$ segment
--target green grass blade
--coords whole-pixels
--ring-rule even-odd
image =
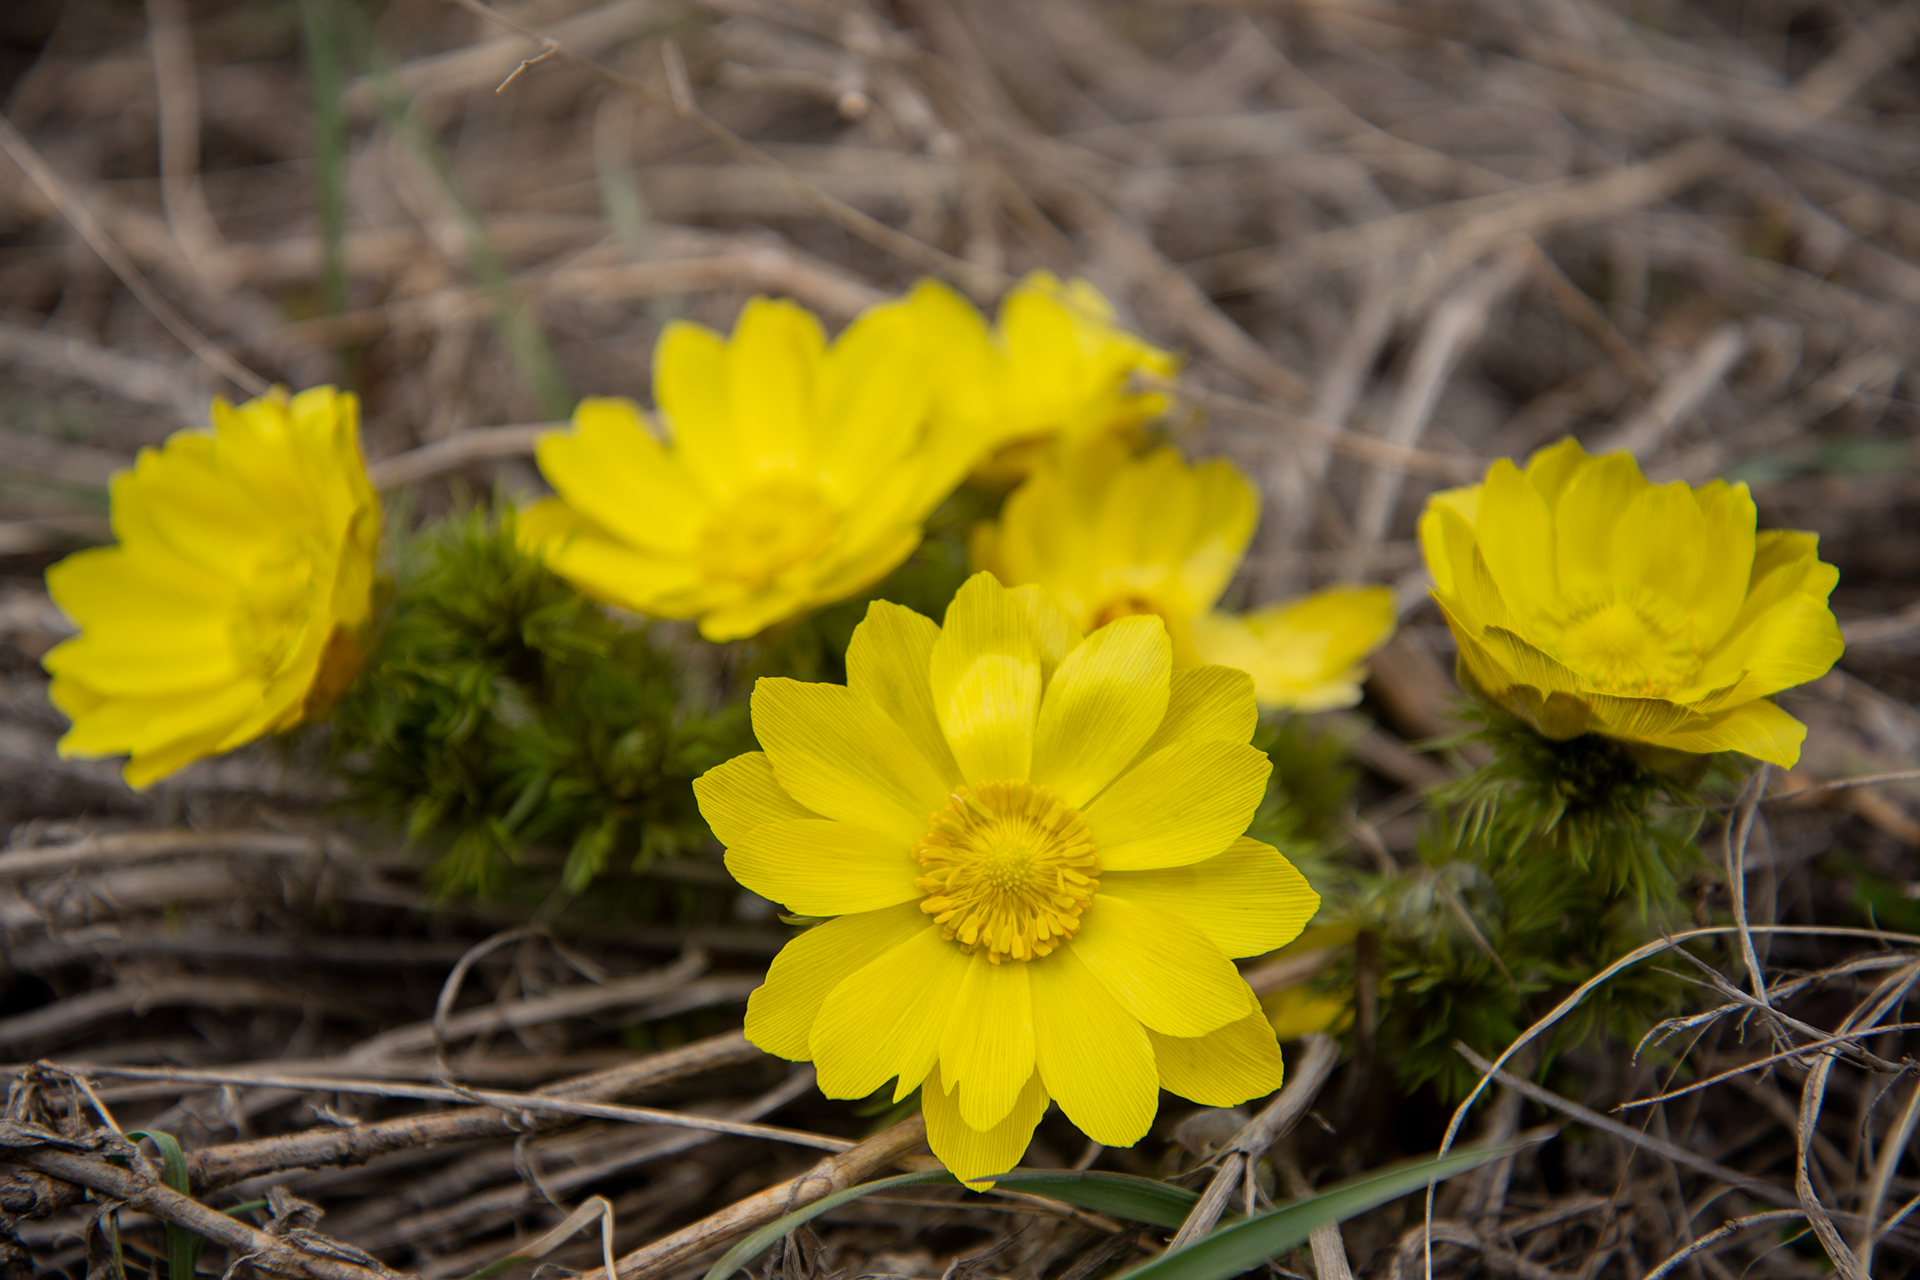
[[[329,314],[339,314],[347,310],[348,294],[344,247],[347,200],[348,127],[343,107],[347,42],[340,6],[350,0],[300,0],[300,12],[314,114],[317,170],[316,181],[323,252],[323,302]]]
[[[191,1195],[191,1177],[182,1148],[169,1132],[155,1130],[130,1132],[127,1136],[132,1140],[148,1139],[159,1149],[162,1159],[162,1179],[168,1187],[183,1195]],[[170,1280],[193,1280],[204,1241],[198,1234],[170,1222],[166,1229]]]
[[[1509,1155],[1520,1147],[1511,1145],[1470,1151],[1391,1167],[1217,1230],[1182,1250],[1164,1254],[1124,1273],[1118,1280],[1225,1280],[1248,1271],[1306,1241],[1315,1227],[1344,1219],[1425,1188],[1430,1181],[1443,1180]]]
[[[729,1250],[706,1274],[703,1280],[728,1280],[763,1250],[809,1220],[843,1204],[869,1194],[905,1186],[953,1184],[955,1180],[943,1170],[889,1177],[860,1185],[829,1195],[752,1232]]]

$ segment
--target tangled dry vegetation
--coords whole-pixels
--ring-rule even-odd
[[[783,932],[734,914],[717,860],[661,863],[669,909],[641,919],[581,904],[433,904],[397,835],[340,819],[311,760],[268,748],[205,764],[136,796],[109,763],[58,761],[39,657],[65,630],[38,575],[65,550],[106,537],[104,480],[139,448],[203,417],[207,396],[340,379],[364,395],[367,454],[427,512],[470,490],[531,487],[527,431],[584,393],[644,394],[652,337],[675,314],[725,325],[750,293],[787,293],[838,322],[929,272],[987,299],[1032,266],[1091,277],[1147,337],[1188,355],[1181,442],[1240,459],[1268,491],[1246,600],[1354,577],[1397,581],[1409,610],[1346,731],[1367,774],[1352,856],[1412,859],[1411,795],[1446,774],[1411,745],[1448,731],[1450,640],[1423,596],[1411,526],[1424,493],[1565,434],[1639,454],[1655,479],[1747,478],[1767,524],[1818,530],[1850,646],[1840,668],[1788,702],[1813,729],[1802,765],[1768,798],[1708,824],[1727,871],[1695,883],[1702,924],[1743,911],[1758,968],[1692,969],[1694,1017],[1647,1051],[1594,1041],[1534,1084],[1523,1045],[1466,1123],[1467,1137],[1564,1125],[1557,1139],[1440,1190],[1431,1235],[1435,1274],[1551,1278],[1915,1273],[1920,1254],[1910,994],[1920,977],[1915,784],[1816,788],[1911,766],[1920,747],[1920,509],[1911,369],[1920,350],[1920,15],[1901,0],[1465,0],[1447,5],[1335,0],[897,0],[478,1],[15,0],[0,17],[0,816],[0,1055],[16,1063],[0,1136],[0,1276],[110,1275],[109,1205],[135,1275],[167,1250],[161,1222],[185,1223],[263,1271],[317,1277],[466,1276],[516,1250],[595,1276],[608,1248],[622,1277],[695,1276],[737,1225],[915,1161],[916,1133],[820,1099],[808,1074],[744,1044],[739,1010]],[[1085,1280],[1161,1249],[1166,1237],[1032,1196],[916,1189],[835,1210],[766,1264],[782,1280],[860,1274]],[[1372,1051],[1364,1005],[1344,1058],[1298,1046],[1257,1183],[1279,1197],[1437,1146],[1449,1115],[1432,1096],[1399,1097]],[[1048,1122],[1028,1162],[1166,1175],[1222,1157],[1244,1116],[1171,1111],[1137,1150],[1089,1150]],[[1424,1268],[1418,1197],[1358,1219],[1277,1264],[1283,1274],[1414,1276]],[[358,12],[381,58],[372,72],[312,54]],[[193,1195],[168,1190],[154,1145],[134,1155],[113,1130],[177,1136]]]

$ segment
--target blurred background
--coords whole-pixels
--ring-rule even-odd
[[[0,1054],[170,1063],[316,1057],[428,1015],[445,972],[476,938],[527,920],[525,908],[463,904],[435,912],[398,840],[315,827],[330,793],[309,760],[269,745],[198,765],[138,796],[119,783],[117,762],[58,761],[39,657],[67,631],[39,576],[61,554],[108,539],[106,478],[176,429],[204,423],[208,398],[337,381],[362,396],[368,458],[385,459],[481,428],[562,421],[581,395],[648,396],[653,339],[676,316],[726,329],[750,295],[789,295],[837,326],[927,274],[945,277],[986,307],[1029,269],[1088,278],[1130,327],[1187,361],[1169,435],[1191,456],[1230,455],[1261,483],[1265,516],[1230,605],[1249,606],[1336,581],[1394,583],[1404,620],[1343,732],[1377,799],[1445,776],[1409,746],[1449,730],[1451,642],[1426,593],[1413,526],[1426,494],[1572,433],[1591,450],[1630,449],[1656,480],[1747,480],[1766,525],[1817,530],[1850,646],[1835,674],[1785,700],[1814,729],[1796,782],[1911,767],[1920,747],[1920,492],[1913,371],[1920,335],[1920,7],[1863,0],[1125,0],[499,0],[5,0],[0,21],[0,826],[35,857],[0,858]],[[584,933],[583,953],[501,951],[481,966],[499,1000],[664,962],[691,940],[707,950],[596,1033],[520,1022],[520,1084],[724,1027],[779,937],[720,913],[688,929],[650,921]],[[1786,919],[1856,919],[1869,881],[1882,911],[1912,910],[1914,798],[1898,790],[1845,792],[1775,826],[1770,907]],[[401,1266],[461,1275],[546,1208],[499,1161],[402,1212],[351,1197],[407,1181],[399,1165],[302,1185],[354,1204],[339,1232]],[[621,1237],[639,1239],[742,1193],[718,1143],[632,1185]],[[532,463],[498,436],[464,454],[456,442],[406,500],[411,516],[449,511],[467,494],[537,489]],[[1572,1240],[1566,1274],[1595,1275],[1674,1239],[1642,1222]],[[276,1103],[261,1089],[174,1105],[169,1123],[229,1137]],[[876,1262],[877,1270],[932,1275],[982,1238],[950,1224]],[[684,898],[725,883],[717,864],[682,858],[659,870]],[[1607,1157],[1529,1185],[1607,1187]],[[75,1237],[39,1227],[48,1265],[78,1267]],[[1376,824],[1383,855],[1411,853],[1413,818]],[[1353,1252],[1395,1266],[1396,1222]],[[724,1079],[740,1095],[777,1084],[760,1063]],[[414,1040],[361,1062],[422,1061]],[[1841,848],[1856,880],[1815,868]],[[684,995],[709,956],[727,973]]]

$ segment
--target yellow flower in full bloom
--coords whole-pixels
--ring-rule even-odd
[[[1166,411],[1165,393],[1127,389],[1134,373],[1173,377],[1179,360],[1114,324],[1112,304],[1084,279],[1061,281],[1046,271],[1029,274],[1002,300],[997,326],[991,331],[973,305],[939,281],[921,281],[906,303],[938,355],[935,415],[986,450],[999,450],[980,468],[983,480],[1014,484],[1059,446],[1067,450],[1114,433],[1133,444],[1142,424]]]
[[[81,631],[46,654],[51,699],[74,723],[58,745],[62,756],[94,757],[127,753],[126,781],[140,788],[195,760],[296,725],[323,712],[359,669],[359,632],[369,617],[381,512],[359,451],[355,397],[320,386],[290,398],[280,391],[235,407],[213,401],[211,431],[181,431],[112,478],[111,519],[119,545],[78,552],[47,571],[48,592]]]
[[[849,596],[883,577],[919,545],[925,515],[951,491],[979,455],[979,445],[929,423],[930,362],[924,337],[904,303],[884,304],[865,313],[829,346],[816,318],[791,302],[756,299],[747,304],[730,339],[687,321],[668,325],[654,353],[654,393],[667,438],[656,437],[636,405],[621,399],[589,399],[578,406],[571,431],[548,434],[538,445],[538,464],[559,495],[522,512],[519,529],[559,574],[599,600],[659,617],[699,619],[702,635],[717,642],[750,636],[777,622]]]
[[[1214,459],[1189,467],[1171,447],[1128,461],[1109,448],[1078,450],[1035,472],[1005,503],[999,522],[975,528],[972,561],[1010,585],[1035,583],[1050,591],[1084,630],[1130,614],[1158,614],[1172,637],[1175,664],[1182,667],[1206,663],[1238,667],[1253,675],[1260,705],[1308,711],[1350,705],[1360,698],[1361,660],[1390,635],[1394,622],[1393,594],[1385,587],[1337,587],[1237,616],[1212,609],[1240,564],[1258,518],[1259,496],[1251,482],[1229,461]]]
[[[1687,752],[1739,751],[1784,767],[1795,764],[1806,729],[1767,696],[1824,675],[1843,651],[1842,635],[1827,603],[1838,571],[1818,559],[1815,534],[1757,530],[1754,504],[1745,484],[1651,484],[1628,453],[1593,458],[1570,438],[1534,455],[1524,471],[1504,459],[1493,464],[1484,483],[1433,495],[1419,529],[1437,600],[1458,643],[1461,683],[1556,740],[1587,733]]]
[[[978,573],[957,594],[942,625],[888,602],[874,602],[848,648],[846,687],[762,678],[752,694],[753,729],[764,748],[711,770],[695,783],[703,814],[727,848],[727,866],[745,886],[801,915],[832,917],[788,943],[749,1002],[745,1034],[770,1054],[812,1062],[829,1097],[863,1098],[891,1080],[896,1101],[919,1087],[933,1151],[963,1181],[989,1179],[1017,1163],[1050,1099],[1095,1141],[1128,1146],[1148,1132],[1162,1087],[1206,1105],[1227,1106],[1277,1089],[1282,1067],[1272,1028],[1229,958],[1263,953],[1295,937],[1319,899],[1277,850],[1241,835],[1264,795],[1269,761],[1248,743],[1256,716],[1246,674],[1213,666],[1173,672],[1167,634],[1156,617],[1126,617],[1084,639],[1038,588],[1009,589]]]

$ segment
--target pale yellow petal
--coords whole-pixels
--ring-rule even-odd
[[[1146,1135],[1157,1110],[1159,1085],[1152,1048],[1141,1022],[1118,1003],[1079,959],[1071,945],[1030,965],[1036,1059],[1043,1084],[1076,1127],[1095,1141],[1112,1146],[1130,1146]]]
[[[1797,764],[1807,730],[1802,723],[1770,701],[1758,700],[1716,715],[1704,728],[1650,735],[1642,739],[1652,744],[1692,752],[1738,751],[1783,768],[1790,768]]]
[[[725,860],[729,872],[745,887],[801,916],[827,916],[876,910],[922,897],[914,882],[919,873],[906,842],[857,825],[811,817],[761,825],[727,848]]]
[[[1480,497],[1476,544],[1501,598],[1510,603],[1523,600],[1551,607],[1558,606],[1560,594],[1556,564],[1556,533],[1551,510],[1540,494],[1509,461],[1500,458],[1491,465]]]
[[[812,1056],[810,1037],[827,994],[853,972],[930,928],[927,917],[913,904],[829,920],[800,933],[774,957],[765,982],[749,996],[744,1033],[752,1043],[771,1054],[792,1060],[809,1060]]]
[[[1251,1014],[1199,1038],[1176,1038],[1149,1031],[1162,1088],[1204,1106],[1225,1107],[1264,1097],[1282,1087],[1284,1073],[1282,1057],[1274,1030],[1256,1004]]]
[[[968,956],[943,938],[923,913],[923,927],[887,950],[846,957],[845,979],[835,984],[821,1006],[809,1040],[822,1091],[831,1097],[862,1098],[897,1077],[895,1099],[903,1098],[922,1082],[939,1058],[942,1036],[951,1027],[956,996],[968,974]],[[899,907],[896,912],[918,911],[916,907]]]
[[[756,471],[735,432],[728,397],[725,341],[718,333],[692,322],[675,320],[663,328],[653,356],[653,395],[671,438],[674,453],[714,503],[724,503],[736,495]]]
[[[931,1151],[954,1176],[977,1191],[990,1187],[995,1176],[1013,1170],[1030,1144],[1034,1130],[1050,1102],[1037,1071],[1028,1079],[1011,1111],[992,1128],[982,1131],[968,1126],[962,1116],[958,1097],[945,1091],[937,1069],[927,1079],[921,1095]]]
[[[819,817],[788,795],[779,784],[766,753],[750,751],[708,770],[692,784],[703,817],[723,845],[731,847],[763,824]]]
[[[1056,598],[1038,585],[1022,585],[1012,589],[1008,594],[1015,607],[1024,618],[1030,630],[1039,660],[1042,683],[1050,682],[1055,672],[1067,654],[1081,639],[1081,632]]]
[[[1264,796],[1271,765],[1266,755],[1248,744],[1216,741],[1179,741],[1147,757],[1083,809],[1096,841],[1103,870],[1146,870],[1198,862],[1223,852],[1244,831]]]
[[[1178,742],[1212,740],[1240,743],[1249,741],[1257,724],[1258,713],[1252,676],[1240,668],[1221,665],[1209,665],[1173,672],[1166,718],[1141,750],[1141,759]]]
[[[784,678],[763,678],[756,683],[751,700],[752,724],[783,789],[817,814],[877,830],[911,845],[925,833],[930,815],[947,803],[949,789],[937,769],[922,757],[904,731],[874,705],[843,686],[804,683]]]
[[[1033,630],[1018,602],[989,574],[975,574],[956,593],[930,657],[930,679],[935,708],[945,737],[967,782],[1028,778],[1035,720],[1040,704],[1042,674]]]
[[[725,352],[727,399],[735,441],[749,467],[762,472],[816,468],[822,447],[818,435],[818,381],[825,348],[825,335],[816,317],[791,301],[754,298],[743,308]]]
[[[1253,997],[1230,960],[1202,931],[1177,916],[1129,900],[1096,893],[1070,945],[1077,956],[1123,1006],[1149,1028],[1170,1035],[1200,1036],[1243,1017]]]
[[[1166,718],[1172,651],[1161,619],[1145,616],[1121,619],[1094,633],[1070,652],[1047,687],[1035,728],[1031,779],[1053,789],[1069,806],[1082,806],[1117,776]]]
[[[941,1077],[958,1092],[961,1118],[971,1128],[985,1131],[1001,1121],[1014,1108],[1035,1067],[1035,1030],[1028,962],[993,963],[985,948],[971,954],[964,979],[947,1006],[947,1024],[939,1046]]]
[[[547,433],[536,450],[540,470],[564,501],[606,531],[629,544],[672,555],[688,555],[714,512],[686,470],[651,435],[632,401],[594,397],[581,402],[575,411],[572,431]]]
[[[843,332],[824,356],[819,379],[819,409],[821,432],[820,473],[845,501],[859,500],[878,484],[890,487],[901,472],[901,460],[919,444],[928,413],[932,372],[919,356],[913,313],[903,303],[888,303],[868,310]]]
[[[960,771],[941,729],[934,705],[931,684],[932,653],[941,631],[937,623],[912,610],[885,600],[871,602],[864,620],[855,628],[846,656],[849,689],[879,707],[909,736],[921,754],[953,786],[961,781]]]
[[[1229,957],[1253,956],[1284,945],[1296,937],[1318,909],[1321,900],[1297,869],[1272,846],[1241,836],[1225,853],[1192,865],[1141,872],[1102,872],[1100,894],[1124,899],[1180,917],[1196,927]]]

